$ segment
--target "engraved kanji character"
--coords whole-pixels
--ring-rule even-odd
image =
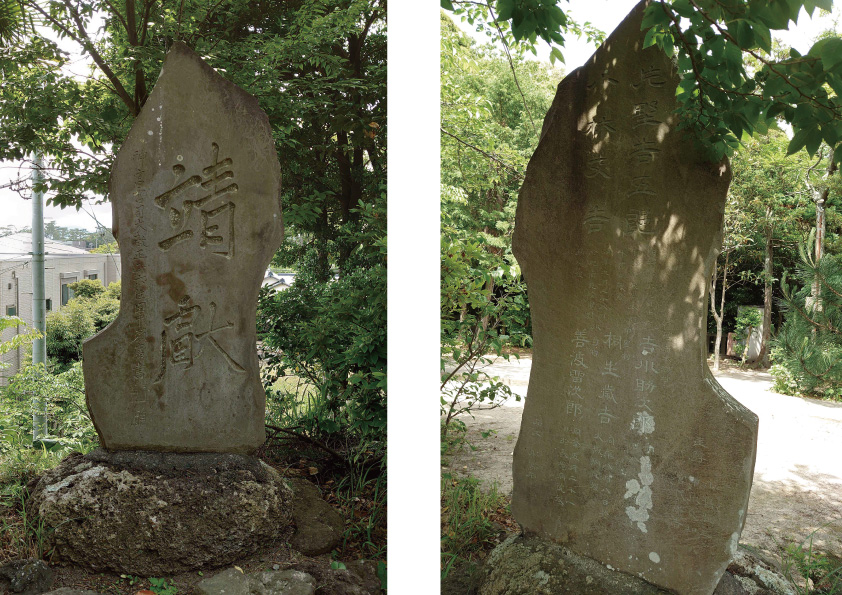
[[[571,401],[567,402],[567,415],[573,415],[574,417],[582,415],[582,405]]]
[[[656,194],[651,183],[651,176],[643,175],[645,176],[637,176],[632,178],[630,191],[627,193],[627,197],[638,195],[644,195],[651,196]]]
[[[633,143],[632,156],[638,164],[643,164],[655,162],[655,158],[660,151],[657,147],[657,143],[655,141],[651,141],[644,139]]]
[[[636,89],[644,85],[647,85],[654,88],[661,88],[666,84],[667,80],[663,75],[661,69],[653,66],[646,68],[641,68],[640,73],[640,78],[638,82],[631,85]]]
[[[607,401],[611,401],[617,404],[614,392],[614,388],[608,384],[603,387],[599,398]]]
[[[626,216],[626,232],[630,234],[639,233],[646,235],[650,235],[654,233],[654,223],[647,209],[635,209],[630,211]]]
[[[584,363],[584,352],[575,352],[571,365],[580,367],[585,368],[589,367]]]
[[[642,355],[648,355],[655,352],[654,351],[657,347],[654,341],[651,337],[646,337],[641,340],[639,347],[642,349]]]
[[[631,429],[641,435],[646,434],[650,434],[654,432],[655,426],[654,417],[645,411],[637,413],[631,424]]]
[[[195,234],[194,229],[188,227],[192,212],[199,208],[201,218],[200,247],[204,248],[209,245],[223,247],[211,251],[230,259],[233,255],[234,245],[234,203],[230,201],[209,210],[201,209],[204,205],[220,197],[236,193],[239,186],[235,183],[224,183],[234,177],[233,171],[227,168],[232,165],[232,158],[219,159],[219,146],[212,142],[213,163],[202,170],[202,176],[194,175],[154,199],[155,204],[162,209],[169,207],[168,213],[171,226],[177,233],[159,242],[158,246],[165,251],[182,242],[190,240]],[[180,204],[172,205],[192,188],[198,187],[209,193],[192,200],[185,198]],[[172,169],[178,179],[185,173],[185,167],[177,163]],[[219,235],[220,229],[225,229],[226,235]]]
[[[608,361],[602,369],[601,373],[603,376],[607,375],[617,377],[619,378],[619,373],[618,375],[616,365],[613,361]]]
[[[586,133],[594,138],[602,134],[606,134],[610,132],[615,132],[616,130],[612,124],[613,121],[603,114],[602,116],[596,117],[587,123],[586,128]]]
[[[636,365],[636,369],[640,370],[645,373],[650,372],[656,374],[660,373],[655,369],[653,361],[649,360],[641,360]]]
[[[217,332],[235,326],[230,322],[218,327],[214,327],[216,308],[215,302],[210,302],[210,315],[207,330],[201,332],[194,326],[203,311],[199,305],[194,305],[190,296],[186,295],[179,301],[178,312],[164,319],[164,329],[162,333],[162,355],[160,372],[155,382],[160,381],[164,376],[168,362],[177,365],[184,364],[186,369],[190,368],[203,351],[206,342],[210,343],[223,357],[230,368],[237,372],[245,372],[244,368],[237,363],[219,343],[214,336]]]
[[[662,123],[662,122],[653,118],[657,110],[658,100],[653,100],[655,101],[646,102],[634,105],[632,112],[632,124],[633,130],[643,126],[656,126]]]
[[[647,393],[652,393],[655,388],[655,384],[649,380],[643,379],[636,379],[636,391]]]
[[[567,396],[574,398],[582,399],[585,397],[581,393],[581,385],[575,385],[567,388]]]
[[[641,397],[635,400],[635,404],[639,407],[648,411],[651,413],[652,411],[651,406],[651,401],[645,397]]]
[[[574,342],[576,347],[579,348],[583,347],[589,342],[587,339],[587,332],[582,330],[575,331],[575,337],[572,341]]]
[[[584,376],[584,373],[580,370],[571,370],[570,372],[571,380],[572,382],[577,383],[581,383]]]
[[[592,178],[599,176],[605,179],[610,179],[611,176],[604,167],[607,157],[599,155],[594,155],[588,159],[586,172],[584,174],[586,178]]]
[[[590,205],[583,220],[589,234],[590,233],[600,232],[609,221],[609,217],[607,215],[607,211],[602,205]]]
[[[609,332],[606,336],[605,334],[603,343],[610,348],[615,347],[621,347],[621,336],[615,335]]]
[[[609,412],[607,404],[606,404],[603,410],[598,413],[598,415],[601,424],[609,424],[612,420],[616,418],[616,415],[614,415]]]

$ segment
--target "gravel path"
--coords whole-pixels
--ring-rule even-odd
[[[730,369],[715,374],[720,383],[731,395],[758,415],[760,420],[756,466],[747,519],[740,542],[757,547],[772,557],[777,557],[778,544],[804,540],[815,530],[814,547],[842,560],[842,404],[786,396],[771,392],[772,380],[768,373]],[[511,469],[513,448],[519,431],[523,403],[511,399],[498,408],[475,411],[472,418],[464,414],[460,417],[468,427],[468,440],[472,448],[463,447],[450,460],[445,470],[480,478],[487,486],[496,483],[500,492],[510,495],[512,487]],[[506,381],[516,393],[525,396],[531,365],[530,356],[523,356],[518,360],[496,360],[487,371]],[[486,439],[481,436],[490,430],[491,434]]]

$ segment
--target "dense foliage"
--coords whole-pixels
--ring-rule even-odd
[[[815,262],[806,249],[802,249],[803,262],[789,279],[783,278],[785,321],[775,340],[776,365],[773,371],[779,390],[793,394],[805,393],[834,398],[842,398],[842,255],[827,255]],[[814,285],[819,286],[818,299],[815,299]]]
[[[838,96],[842,86],[842,40],[835,33],[818,40],[804,57],[792,49],[785,55],[773,55],[772,31],[786,29],[797,20],[802,7],[810,16],[818,9],[831,11],[833,0],[783,0],[776,2],[757,0],[667,0],[652,2],[646,9],[642,29],[647,31],[644,46],[658,45],[669,56],[675,56],[681,81],[677,94],[677,107],[681,127],[691,127],[715,160],[736,151],[745,132],[764,132],[780,118],[792,126],[795,134],[789,145],[790,154],[805,147],[811,156],[815,154],[823,141],[833,149],[842,139],[842,102]],[[496,28],[503,42],[509,44],[511,40],[534,48],[539,38],[551,46],[551,57],[560,59],[565,35],[588,32],[588,24],[579,27],[554,0],[498,0],[492,4],[461,0],[442,0],[442,6],[481,26]],[[842,159],[841,151],[836,153],[836,161]]]
[[[66,370],[75,362],[80,362],[82,357],[82,345],[85,340],[103,329],[118,316],[120,304],[120,284],[112,283],[106,290],[98,280],[82,280],[70,285],[70,289],[75,293],[75,297],[59,310],[48,314],[46,321],[46,344],[47,356],[50,367],[58,371]]]
[[[442,407],[447,422],[463,407],[454,405],[459,398],[470,402],[484,401],[506,392],[507,388],[481,371],[489,356],[502,355],[505,346],[531,347],[531,327],[525,287],[511,249],[517,193],[530,155],[537,144],[540,119],[549,107],[560,72],[515,53],[511,61],[491,44],[480,46],[458,30],[446,15],[442,15],[441,131],[442,135],[441,225]],[[518,78],[512,78],[512,65],[517,70]]]

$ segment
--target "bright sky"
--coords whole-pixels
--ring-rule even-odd
[[[95,217],[100,224],[110,228],[112,221],[111,207],[110,203],[98,205],[91,201],[78,210],[72,208],[62,209],[51,206],[44,206],[44,222],[53,221],[59,226],[70,228],[82,228],[93,231],[97,228]],[[19,228],[31,226],[31,201],[21,198],[17,192],[6,188],[0,188],[0,226],[13,225]],[[86,78],[91,61],[87,56],[76,53],[77,45],[69,39],[57,40],[60,48],[71,53],[70,63],[65,71],[79,78]],[[29,176],[28,164],[18,162],[0,161],[0,186],[6,185],[9,181]],[[88,30],[95,32],[99,30],[100,24],[92,24]],[[52,32],[45,32],[48,37],[55,38]]]

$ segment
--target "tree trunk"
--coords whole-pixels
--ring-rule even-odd
[[[815,250],[815,261],[817,265],[823,254],[823,248],[825,233],[825,206],[829,191],[829,182],[820,194],[814,192],[816,203],[816,227]],[[817,311],[821,311],[822,308],[820,296],[820,282],[817,275],[813,284],[811,299],[812,308]],[[826,182],[837,169],[837,166],[834,160],[834,153],[832,149],[829,156],[829,163],[824,178]]]
[[[767,206],[766,213],[766,238],[764,268],[764,306],[762,322],[762,331],[760,348],[757,360],[762,366],[767,367],[770,365],[769,358],[769,350],[768,345],[771,334],[772,300],[773,260],[773,246],[772,242],[773,234],[773,228],[771,222],[771,206]]]
[[[718,268],[715,261],[711,285],[710,296],[710,306],[712,314],[716,322],[716,326],[717,330],[714,351],[714,362],[713,371],[719,371],[720,367],[720,359],[721,345],[724,314],[725,292],[727,285],[727,273],[729,254],[726,252],[723,270],[723,280],[721,294],[719,314],[716,310],[715,302]]]

